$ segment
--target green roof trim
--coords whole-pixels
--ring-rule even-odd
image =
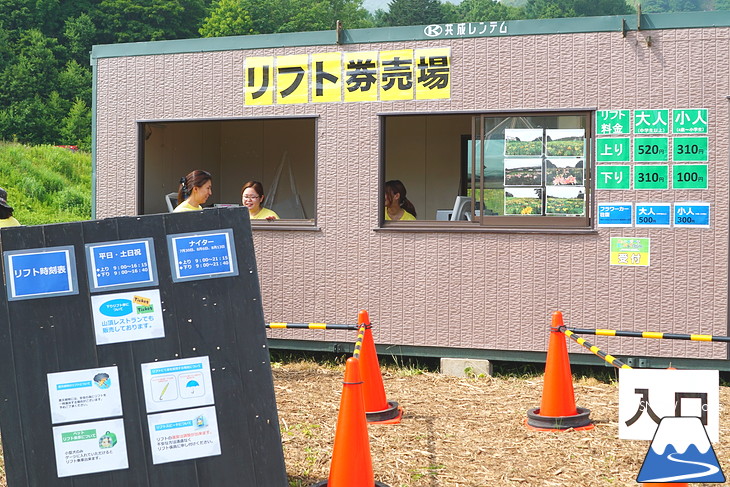
[[[358,44],[390,42],[434,40],[483,37],[502,37],[530,35],[564,34],[598,32],[618,32],[646,30],[730,27],[730,11],[711,11],[707,12],[691,12],[636,15],[505,21],[472,22],[461,24],[437,24],[429,26],[413,26],[343,30],[340,40],[340,44]],[[119,44],[93,45],[90,62],[103,58],[236,50],[329,45],[336,45],[338,40],[337,31],[325,31],[205,38]]]

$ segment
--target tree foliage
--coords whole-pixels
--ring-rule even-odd
[[[388,4],[389,10],[385,17],[386,25],[391,26],[420,25],[438,24],[446,22],[446,13],[442,3],[438,0],[393,0]]]
[[[707,9],[730,10],[730,0],[464,0],[457,5],[447,0],[391,0],[387,8],[370,13],[363,8],[363,0],[0,0],[0,139],[34,143],[90,146],[91,122],[91,71],[89,53],[93,45],[126,42],[140,42],[185,38],[332,30],[339,19],[347,29],[372,27],[514,20],[521,19],[631,14],[635,11],[631,4],[641,1],[643,12],[675,12]]]

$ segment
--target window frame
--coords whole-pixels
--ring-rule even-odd
[[[595,183],[593,175],[595,168],[594,154],[595,138],[594,128],[595,108],[574,108],[576,109],[485,111],[409,113],[380,113],[380,182],[379,225],[375,230],[432,232],[529,233],[546,233],[595,234]],[[558,215],[537,215],[531,216],[511,215],[475,215],[474,210],[476,199],[472,190],[472,221],[438,221],[434,220],[400,221],[384,221],[384,197],[382,184],[385,180],[387,158],[385,152],[387,134],[386,123],[388,118],[398,116],[419,116],[428,117],[440,115],[463,115],[472,117],[471,134],[463,134],[460,147],[464,145],[462,140],[467,139],[467,144],[477,140],[477,132],[480,136],[482,157],[485,145],[483,141],[483,121],[488,118],[572,116],[582,116],[585,126],[584,192],[585,204],[584,214],[580,216]],[[471,160],[471,170],[463,163],[468,157],[464,154],[459,155],[460,194],[466,194],[465,187],[475,188],[477,184],[482,195],[486,179],[480,176],[480,183],[476,181],[475,161],[476,155],[472,149]],[[545,194],[541,197],[545,202]],[[543,180],[542,187],[546,186]]]
[[[251,219],[251,226],[253,230],[308,231],[319,231],[317,208],[318,139],[318,126],[320,122],[320,116],[316,114],[308,114],[289,116],[260,116],[250,117],[175,119],[145,119],[136,121],[139,144],[137,148],[137,167],[138,175],[137,188],[138,192],[137,209],[137,214],[145,214],[145,196],[146,184],[150,182],[146,176],[148,170],[147,165],[151,162],[147,160],[146,151],[147,140],[150,135],[149,131],[151,127],[177,126],[182,127],[187,124],[205,124],[209,123],[223,125],[229,123],[244,123],[251,122],[264,124],[264,130],[268,130],[268,123],[285,123],[289,121],[312,121],[312,162],[311,173],[312,185],[311,189],[312,199],[311,210],[314,214],[303,219],[293,218],[272,221]],[[233,192],[229,187],[226,198],[238,206],[242,206],[237,188]],[[214,195],[217,199],[221,193],[220,186],[216,187],[216,183],[220,184],[219,180],[215,180],[217,175],[214,171]],[[232,163],[228,161],[220,160],[217,164],[227,165]],[[177,171],[182,174],[188,166]],[[245,183],[246,179],[241,177],[240,184]],[[204,209],[213,206],[209,203]],[[267,192],[273,188],[267,187]],[[289,184],[282,181],[281,184]]]

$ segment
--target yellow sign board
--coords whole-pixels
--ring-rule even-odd
[[[343,52],[333,52],[293,55],[253,57],[246,58],[244,64],[244,105],[299,104],[329,102],[370,102],[385,101],[450,99],[451,63],[450,48],[433,48],[429,49],[406,49],[386,51]]]

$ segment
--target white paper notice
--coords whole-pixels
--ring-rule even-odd
[[[652,440],[662,418],[687,416],[700,417],[711,442],[716,443],[719,439],[719,370],[679,370],[657,369],[619,369],[619,438],[633,440]]]
[[[122,408],[120,392],[118,370],[116,365],[102,368],[53,373],[47,374],[47,380],[52,423],[54,424],[95,419],[118,416],[122,416]]]
[[[207,407],[148,415],[148,422],[153,464],[158,464],[212,456],[221,454],[220,440],[217,423],[217,418],[214,405]]]
[[[95,334],[97,345],[165,337],[161,300],[159,290],[140,290],[133,292],[98,295],[91,296]]]
[[[197,357],[182,359],[141,364],[142,377],[145,396],[146,409],[148,413],[209,405],[214,404],[214,397],[208,356]]]
[[[124,469],[128,468],[128,462],[126,442],[123,420],[119,419],[53,427],[54,444],[58,477],[64,477]]]

